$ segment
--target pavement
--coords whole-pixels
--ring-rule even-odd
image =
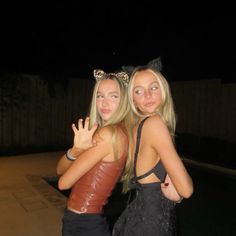
[[[61,222],[63,211],[66,205],[67,198],[49,184],[42,178],[47,177],[56,176],[56,166],[57,162],[64,152],[50,152],[46,153],[32,154],[14,156],[0,157],[0,236],[61,236]]]
[[[67,198],[46,181],[44,178],[50,179],[56,176],[56,165],[59,159],[65,152],[48,152],[34,154],[0,157],[0,236],[61,236],[61,221],[64,209],[66,205]],[[184,159],[184,163],[196,166],[200,166],[209,169],[213,169],[218,172],[222,172],[236,177],[236,170],[227,169],[208,164],[196,162],[188,159]]]

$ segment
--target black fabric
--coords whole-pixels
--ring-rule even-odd
[[[62,220],[63,222],[62,231],[62,235],[65,236],[111,236],[111,233],[109,232],[109,228],[105,218],[101,215],[97,214],[78,214],[73,212],[69,210],[65,210],[64,215]]]
[[[145,174],[141,176],[137,177],[136,174],[136,166],[140,143],[141,137],[141,133],[143,125],[148,116],[140,123],[138,128],[137,135],[137,139],[135,151],[134,162],[134,177],[132,180],[131,186],[137,191],[133,200],[127,207],[114,225],[112,235],[115,236],[172,236],[177,235],[176,230],[176,220],[175,203],[166,198],[162,193],[160,183],[156,182],[157,183],[142,184],[138,183],[137,180],[147,176],[152,173],[155,173],[163,182],[166,172],[163,166],[160,162],[153,168]]]

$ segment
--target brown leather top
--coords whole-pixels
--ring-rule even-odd
[[[112,191],[121,175],[124,167],[127,154],[128,150],[128,139],[124,148],[124,152],[118,161],[110,162],[100,161],[88,172],[77,181],[72,188],[70,195],[68,200],[67,207],[71,210],[78,213],[102,213],[103,207],[107,202],[108,197],[111,195]],[[120,128],[122,132],[124,131]]]

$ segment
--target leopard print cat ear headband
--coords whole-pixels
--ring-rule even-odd
[[[122,81],[125,86],[128,87],[129,81],[129,77],[127,73],[123,71],[122,72],[114,73],[105,73],[103,70],[99,69],[95,69],[93,72],[93,74],[97,82],[98,81],[105,77],[103,76],[110,75],[115,76],[117,78],[121,81]]]

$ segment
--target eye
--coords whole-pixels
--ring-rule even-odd
[[[111,95],[110,98],[111,101],[117,101],[119,98],[119,96],[115,94],[113,95]]]
[[[143,94],[143,90],[139,89],[137,89],[133,92],[137,95],[142,95]]]
[[[98,99],[102,99],[104,97],[102,96],[103,95],[97,94],[96,98]]]
[[[156,90],[158,89],[158,86],[154,86],[150,88],[152,89],[151,90],[155,91]]]

